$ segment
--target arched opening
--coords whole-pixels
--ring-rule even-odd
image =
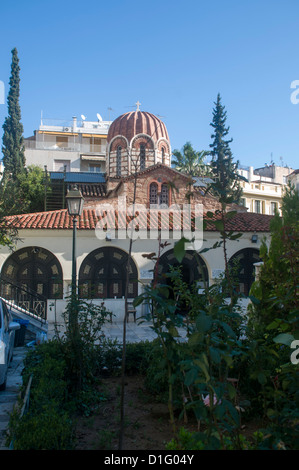
[[[179,267],[180,269],[182,280],[184,282],[191,288],[196,286],[199,293],[204,288],[208,286],[209,279],[207,266],[201,256],[190,250],[186,251],[185,255],[181,263],[177,260],[172,249],[162,255],[159,261],[158,269],[158,273],[160,281],[170,286],[172,285],[172,279],[166,276],[167,273],[170,273],[171,267],[175,268]],[[179,313],[184,314],[188,313],[188,307],[180,302],[179,303]],[[172,295],[171,289],[169,294]]]
[[[163,183],[161,186],[161,190],[160,203],[162,205],[169,206],[169,190],[168,185],[167,183]]]
[[[121,168],[122,148],[123,147],[119,146],[117,148],[116,166],[116,176],[121,176]]]
[[[165,164],[165,148],[163,147],[162,146],[161,150],[162,164]]]
[[[12,254],[5,262],[2,267],[1,276],[2,282],[9,291],[9,284],[16,285],[33,294],[35,293],[48,299],[62,298],[63,293],[62,276],[62,269],[60,263],[54,254],[44,248],[33,246],[21,249]]]
[[[83,261],[79,271],[79,284],[80,294],[82,298],[121,298],[125,296],[126,277],[127,269],[128,254],[119,248],[111,247],[102,247],[90,253]],[[137,296],[138,292],[138,274],[136,266],[132,258],[129,265],[129,274],[128,297],[133,298]]]
[[[254,263],[261,261],[259,254],[259,250],[251,248],[247,248],[239,251],[232,256],[229,261],[229,266],[232,271],[233,275],[237,281],[237,290],[245,295],[248,295],[252,284],[255,278],[254,270]]]
[[[149,195],[149,199],[150,205],[157,205],[158,203],[158,187],[157,183],[153,182],[150,185]]]
[[[140,170],[144,170],[146,167],[146,158],[145,145],[146,144],[142,143],[140,145]]]

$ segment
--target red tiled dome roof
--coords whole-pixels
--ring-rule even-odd
[[[127,138],[129,143],[133,137],[138,134],[148,134],[156,143],[160,138],[164,138],[169,141],[168,133],[165,124],[157,117],[151,113],[138,110],[139,111],[129,112],[124,114],[115,119],[112,123],[109,129],[107,139],[108,144],[116,135],[121,135]]]

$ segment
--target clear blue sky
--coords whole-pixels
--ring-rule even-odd
[[[39,127],[41,110],[45,118],[72,120],[72,116],[84,114],[88,120],[96,120],[96,112],[108,120],[108,107],[113,108],[112,119],[131,110],[137,100],[142,103],[141,109],[161,116],[167,126],[173,148],[180,148],[189,140],[197,150],[209,149],[212,129],[210,125],[214,103],[219,92],[227,111],[234,158],[244,165],[262,166],[272,160],[277,164],[286,164],[294,168],[299,168],[299,106],[291,103],[291,82],[299,79],[299,0],[225,0],[204,1],[200,0],[119,0],[59,1],[15,0],[14,2],[2,1],[0,8],[0,80],[4,82],[7,95],[11,61],[11,51],[15,46],[18,50],[21,70],[21,95],[20,99],[25,138]],[[2,127],[7,111],[6,101],[0,107],[0,137],[2,142]]]

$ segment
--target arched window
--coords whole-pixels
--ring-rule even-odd
[[[6,280],[23,288],[38,294],[48,299],[62,298],[62,272],[61,265],[53,253],[41,247],[31,246],[17,251],[8,258],[2,267],[1,276],[2,280]]]
[[[165,164],[165,149],[163,146],[161,150],[162,160],[162,164]]]
[[[125,292],[128,254],[119,248],[111,247],[102,247],[91,252],[85,259],[80,267],[79,276],[79,283],[80,293],[83,298],[122,298],[125,294]],[[136,266],[132,258],[129,267],[129,274],[128,297],[133,298],[137,296],[138,292],[138,275]]]
[[[16,305],[41,317],[46,319],[47,311],[47,299],[60,299],[63,295],[63,288],[62,269],[60,263],[55,256],[49,251],[43,248],[34,246],[24,248],[13,253],[6,261],[3,265],[1,273],[0,296],[8,300],[12,300]]]
[[[146,165],[146,163],[145,144],[141,143],[143,144],[140,144],[140,170],[141,170],[145,169]]]
[[[173,248],[162,255],[160,259],[158,268],[159,276],[170,272],[170,266],[175,267],[180,266],[182,270],[183,280],[185,282],[189,285],[192,285],[196,281],[198,288],[203,288],[208,285],[208,271],[206,265],[204,261],[199,255],[195,256],[195,252],[190,250],[186,251],[185,255],[181,263],[179,263],[174,254]]]
[[[195,256],[195,252],[190,250],[186,251],[185,255],[180,264],[174,254],[174,250],[172,249],[162,255],[159,261],[158,268],[158,275],[159,277],[158,282],[172,286],[173,281],[171,277],[164,276],[171,272],[170,267],[179,268],[182,276],[182,281],[187,284],[191,288],[196,286],[196,288],[200,294],[205,287],[208,287],[209,280],[207,267],[203,259],[199,255]],[[179,315],[188,313],[188,305],[176,299],[178,307],[177,307]],[[171,288],[168,293],[171,297],[173,294]]]
[[[116,174],[117,176],[121,176],[121,157],[122,147],[120,146],[117,147],[116,165]]]
[[[150,185],[149,197],[150,205],[157,205],[158,203],[158,187],[157,183],[152,182]]]
[[[246,295],[248,295],[252,284],[255,278],[255,272],[254,263],[260,262],[259,250],[251,248],[247,248],[239,251],[232,256],[229,261],[229,265],[233,276],[238,282],[238,291]]]
[[[160,202],[161,206],[162,204],[168,206],[169,204],[169,190],[168,185],[167,183],[163,183],[161,187],[161,191]]]

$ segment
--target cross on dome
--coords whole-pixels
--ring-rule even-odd
[[[141,110],[139,108],[141,104],[138,100],[136,103],[135,103],[137,107],[136,111],[137,111]]]

